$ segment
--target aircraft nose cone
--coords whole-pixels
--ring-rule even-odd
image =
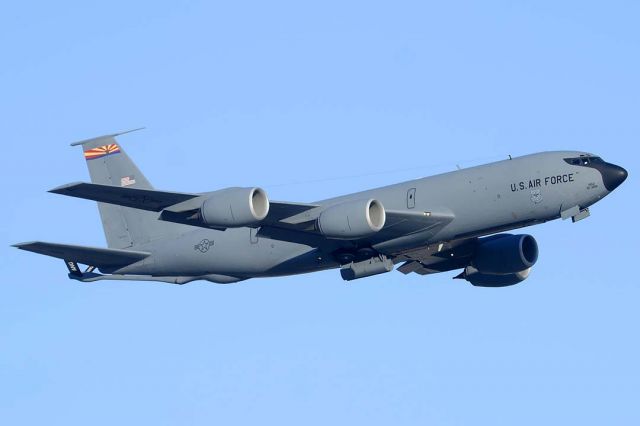
[[[625,181],[628,176],[628,172],[623,168],[614,164],[607,163],[606,167],[601,171],[605,188],[610,192],[612,191]]]

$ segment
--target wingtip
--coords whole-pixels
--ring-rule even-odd
[[[71,182],[73,183],[64,184],[51,189],[46,192],[58,194],[62,193],[71,188],[79,185],[85,183],[83,182]]]
[[[11,245],[11,247],[14,247],[20,249],[24,249],[24,247],[28,246],[35,243],[35,241],[30,241],[28,242],[16,243]]]

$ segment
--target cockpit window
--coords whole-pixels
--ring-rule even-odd
[[[583,156],[571,158],[567,158],[563,159],[569,164],[574,165],[580,165],[587,166],[591,164],[598,163],[604,163],[604,159],[603,161],[600,157],[594,156],[588,156]]]
[[[580,165],[581,163],[580,159],[578,158],[569,158],[565,159],[566,162],[572,165]]]

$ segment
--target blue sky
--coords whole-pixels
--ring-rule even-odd
[[[640,287],[637,277],[637,185],[640,96],[640,7],[638,2],[316,2],[59,2],[17,2],[3,6],[0,15],[0,121],[5,208],[0,209],[2,292],[0,299],[0,417],[5,424],[364,424],[595,424],[640,424],[640,344],[638,338]],[[614,194],[592,208],[592,217],[576,224],[558,221],[528,229],[538,240],[542,254],[530,278],[520,285],[499,290],[475,288],[447,273],[431,277],[407,276],[394,272],[345,285],[336,270],[305,276],[257,280],[226,286],[195,282],[181,287],[158,283],[112,282],[84,285],[68,280],[63,262],[11,249],[11,244],[34,239],[105,246],[96,208],[92,203],[45,193],[51,187],[88,178],[79,149],[67,146],[72,141],[139,126],[148,128],[120,140],[156,188],[202,192],[235,185],[263,185],[274,200],[309,201],[526,153],[564,148],[591,151],[628,168],[631,177]]]

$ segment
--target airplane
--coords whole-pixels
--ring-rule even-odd
[[[155,190],[116,139],[127,131],[76,142],[71,146],[82,146],[92,183],[72,183],[55,188],[48,192],[97,201],[108,248],[103,248],[35,241],[15,244],[17,248],[62,259],[67,266],[69,278],[83,282],[106,280],[156,281],[179,284],[200,280],[223,284],[234,283],[252,278],[294,275],[339,268],[342,279],[349,281],[397,270],[404,274],[428,275],[441,272],[462,270],[456,277],[479,287],[502,287],[517,284],[527,278],[538,257],[538,243],[530,234],[512,234],[508,231],[561,218],[576,222],[590,216],[589,207],[615,190],[629,176],[625,169],[590,153],[575,151],[543,152],[477,166],[311,203],[273,201],[260,187],[231,187],[203,193],[186,193]]]

